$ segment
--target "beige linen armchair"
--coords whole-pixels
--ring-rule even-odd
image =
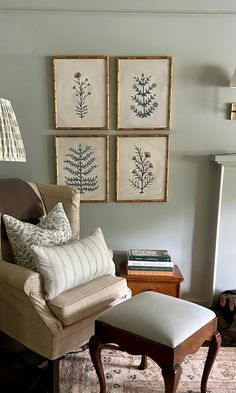
[[[45,301],[42,286],[42,279],[39,273],[27,269],[13,263],[9,244],[7,240],[2,239],[0,253],[0,330],[35,352],[48,359],[51,372],[50,392],[59,392],[59,361],[61,357],[85,344],[94,333],[94,321],[99,314],[109,307],[130,297],[131,293],[127,285],[126,280],[120,277],[109,275],[99,278],[66,291],[50,301]],[[52,185],[30,184],[41,200],[46,212],[50,211],[57,203],[61,201],[70,223],[74,240],[79,237],[79,208],[80,200],[78,191],[74,187]]]

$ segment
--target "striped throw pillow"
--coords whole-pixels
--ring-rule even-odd
[[[63,245],[45,247],[36,245],[31,245],[31,251],[34,257],[35,262],[38,272],[42,275],[44,289],[45,299],[49,300],[54,298],[62,292],[99,277],[111,274],[115,274],[115,265],[112,259],[104,238],[103,234],[100,228],[97,228],[93,234],[81,240],[77,240]]]

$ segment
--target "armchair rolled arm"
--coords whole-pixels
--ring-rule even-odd
[[[37,277],[38,279],[39,274],[28,269],[2,260],[0,262],[0,283],[13,287],[16,289],[21,290],[28,294],[29,295],[27,291],[28,282],[33,278]]]
[[[51,330],[53,334],[63,330],[61,322],[57,319],[54,316],[49,309],[43,296],[42,281],[40,274],[18,265],[17,265],[1,260],[0,263],[0,295],[3,290],[2,296],[0,298],[0,313],[2,308],[4,311],[4,298],[8,303],[8,308],[12,298],[14,298],[15,304],[10,304],[15,311],[17,308],[19,315],[23,310],[24,306],[29,310],[31,306],[31,312],[27,314],[27,317],[32,318],[39,316],[43,324],[44,324]],[[37,315],[34,315],[36,311]]]

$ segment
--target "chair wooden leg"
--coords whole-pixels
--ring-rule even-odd
[[[89,348],[91,359],[95,368],[99,380],[100,386],[100,393],[106,393],[106,385],[104,372],[102,364],[101,356],[101,352],[102,346],[98,337],[94,336],[93,335],[90,339],[89,344]]]
[[[165,387],[165,393],[176,393],[177,388],[180,378],[182,371],[182,369],[180,365],[178,364],[173,367],[174,368],[168,367],[162,368],[162,374],[164,379]]]
[[[147,367],[147,357],[146,355],[142,355],[141,362],[139,366],[138,367],[139,370],[145,370]]]
[[[220,333],[216,333],[218,334],[214,335],[210,343],[208,353],[203,372],[201,383],[201,393],[206,393],[207,391],[207,384],[208,378],[215,360],[221,344],[221,340],[222,341]]]
[[[48,363],[48,393],[59,393],[59,365],[60,359],[56,359],[54,360],[49,360]]]

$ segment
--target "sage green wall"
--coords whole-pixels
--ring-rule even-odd
[[[52,55],[107,55],[111,57],[110,76],[110,116],[111,122],[110,176],[111,202],[104,204],[81,204],[81,234],[86,237],[96,226],[101,226],[108,244],[113,249],[125,250],[131,247],[167,248],[175,261],[181,268],[185,278],[182,293],[184,297],[205,303],[209,300],[211,285],[212,258],[211,253],[212,235],[214,231],[214,205],[216,198],[215,180],[217,176],[215,164],[210,161],[210,154],[236,151],[236,123],[227,119],[226,112],[227,102],[236,101],[236,91],[227,87],[236,64],[234,41],[236,34],[236,7],[233,1],[146,1],[94,1],[44,1],[0,1],[0,95],[11,100],[18,118],[27,153],[27,163],[0,163],[0,177],[15,177],[42,182],[55,182],[55,156],[53,136],[57,133],[53,128]],[[172,55],[174,66],[173,97],[169,191],[169,201],[165,203],[114,203],[115,173],[115,159],[114,136],[118,134],[115,130],[115,56]],[[62,135],[69,133],[61,130]],[[73,130],[72,134],[80,133]]]

